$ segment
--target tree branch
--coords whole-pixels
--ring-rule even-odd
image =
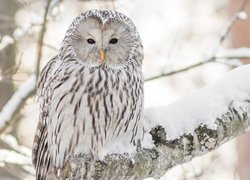
[[[213,62],[217,62],[217,60],[222,59],[229,59],[227,60],[234,59],[239,59],[250,58],[250,48],[246,48],[245,46],[245,48],[227,49],[221,49],[216,52],[205,60],[203,61],[198,62],[182,68],[168,72],[145,79],[145,82],[151,81],[156,79],[164,77],[173,75],[179,73],[187,71],[196,67],[198,67],[205,64]]]
[[[0,154],[0,162],[2,166],[3,169],[19,179],[24,179],[28,177],[32,179],[34,179],[35,171],[32,165],[30,156],[32,151],[28,148],[19,144],[18,143],[15,137],[8,135],[3,134],[1,135],[0,136],[0,147],[1,145]]]
[[[174,103],[164,107],[157,107],[146,110],[146,124],[147,130],[146,135],[151,136],[154,147],[150,148],[138,148],[137,152],[133,154],[128,154],[110,153],[102,160],[93,162],[89,156],[83,155],[71,157],[70,162],[70,169],[67,177],[69,180],[90,177],[94,179],[140,179],[150,177],[159,178],[170,168],[179,164],[189,161],[195,157],[205,154],[217,148],[224,143],[246,131],[250,123],[250,85],[243,82],[250,82],[250,65],[246,65],[232,71],[222,80],[180,100]]]
[[[222,34],[220,38],[219,43],[222,44],[228,35],[235,23],[239,20],[244,20],[248,17],[247,16],[245,12],[245,10],[248,0],[242,0],[242,4],[240,8],[234,15],[231,19],[231,21],[229,21],[229,23],[227,27],[223,33]]]
[[[35,92],[36,88],[36,83],[40,70],[40,63],[41,61],[44,42],[44,38],[46,30],[47,18],[49,10],[52,0],[48,0],[45,9],[41,31],[39,35],[37,50],[37,55],[36,70],[35,75],[30,76],[26,81],[16,92],[4,107],[0,113],[0,134],[2,134],[9,125],[13,122],[15,114],[20,110],[25,103],[28,98]],[[31,163],[30,153],[26,154],[27,153],[22,151],[23,147],[17,145],[17,143],[10,143],[6,141],[9,138],[1,138],[5,135],[2,135],[0,138],[3,142],[9,145],[14,151],[10,151],[6,149],[0,150],[0,162],[7,164],[9,168],[10,164],[14,165],[29,166],[29,167],[25,169],[29,173],[34,175],[34,170]],[[2,50],[14,42],[14,40],[8,37],[4,37],[0,45],[0,51]],[[22,178],[20,172],[12,174],[19,174],[19,178]],[[49,47],[53,49],[53,47],[49,45],[45,45]],[[13,71],[17,70],[17,66]]]
[[[241,59],[250,58],[250,48],[246,47],[241,47],[243,48],[231,49],[222,49],[215,54],[215,59]]]
[[[52,0],[48,0],[45,9],[45,11],[43,19],[42,27],[39,38],[38,42],[37,53],[37,59],[35,76],[31,76],[20,88],[12,97],[9,101],[5,106],[0,114],[0,134],[6,129],[13,119],[14,115],[20,110],[22,106],[29,97],[35,92],[36,86],[36,82],[40,72],[40,63],[42,55],[43,46],[44,40],[44,36],[46,31],[47,15],[48,17],[49,8]]]
[[[214,57],[211,57],[207,59],[208,60],[197,62],[199,63],[195,63],[185,67],[168,72],[164,73],[163,73],[159,75],[153,76],[149,78],[145,79],[145,82],[151,81],[157,79],[164,77],[173,75],[179,73],[187,71],[196,67],[198,67],[205,64],[212,62],[214,62],[215,58],[214,60]]]
[[[200,66],[208,63],[219,62],[218,60],[221,59],[229,59],[227,60],[236,59],[241,59],[250,58],[250,48],[244,47],[240,48],[230,49],[221,49],[216,52],[212,55],[204,60],[205,61],[200,61],[196,63],[171,71],[154,76],[145,79],[145,83],[146,82],[158,79],[164,77],[174,75],[178,73],[184,72]]]
[[[27,99],[35,92],[36,86],[36,79],[34,75],[31,76],[31,77],[27,79],[25,83],[19,88],[4,107],[0,113],[0,134],[5,130],[12,121],[14,116],[20,109]]]
[[[1,39],[0,44],[0,51],[2,51],[8,47],[15,42],[15,40],[9,36],[5,36]]]
[[[36,77],[38,78],[40,71],[40,65],[42,54],[43,49],[44,37],[46,30],[47,18],[49,9],[51,2],[51,0],[48,0],[45,8],[45,11],[43,19],[42,28],[40,34],[39,41],[38,39],[37,55],[36,73]]]

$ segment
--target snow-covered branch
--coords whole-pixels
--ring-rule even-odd
[[[165,107],[154,107],[146,110],[145,114],[147,131],[145,140],[142,143],[142,148],[138,148],[136,153],[132,154],[128,154],[110,153],[102,160],[94,162],[88,157],[84,155],[77,157],[72,157],[70,161],[70,170],[67,165],[68,179],[80,179],[88,177],[95,179],[140,179],[150,177],[154,177],[158,178],[164,174],[168,169],[179,164],[190,161],[193,158],[204,154],[215,149],[224,143],[244,132],[249,127],[250,119],[250,65],[245,65],[230,72],[226,77],[212,85],[206,87]],[[147,145],[152,144],[152,148],[145,148],[143,144]]]
[[[35,75],[33,75],[27,79],[25,83],[21,85],[21,86],[15,93],[4,107],[0,113],[0,134],[6,129],[13,119],[14,116],[21,106],[30,96],[30,95],[34,93],[36,88],[36,79]]]
[[[5,36],[1,39],[0,46],[0,51],[1,51],[6,48],[10,46],[10,45],[14,43],[14,39],[9,36]]]
[[[0,163],[3,169],[4,169],[12,174],[16,177],[20,179],[24,179],[28,177],[32,178],[30,179],[34,179],[35,172],[31,162],[31,150],[28,148],[19,144],[18,143],[16,139],[16,138],[11,135],[2,134],[1,136],[0,134],[0,143],[1,147],[0,152]]]

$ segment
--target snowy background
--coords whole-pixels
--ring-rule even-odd
[[[81,13],[89,9],[114,9],[128,15],[133,21],[139,30],[144,46],[145,57],[143,68],[145,79],[186,66],[203,60],[213,52],[216,45],[231,16],[229,8],[229,0],[223,0],[133,0],[101,1],[90,1],[64,0],[61,2],[54,0],[54,6],[50,8],[43,49],[43,53],[41,63],[42,68],[57,52],[68,27],[74,18]],[[15,31],[8,35],[0,34],[0,49],[6,42],[15,43],[15,63],[20,64],[17,71],[12,76],[13,81],[16,90],[35,70],[37,54],[37,40],[43,18],[44,8],[47,1],[31,0],[16,0],[18,8],[14,14]],[[145,82],[145,107],[166,105],[207,85],[217,80],[222,78],[231,67],[223,63],[211,63],[198,67],[185,72],[151,81]],[[235,141],[231,141],[212,153],[196,159],[188,163],[176,167],[170,170],[161,180],[184,180],[188,179],[201,180],[232,180],[239,179],[235,167],[237,160],[237,154]],[[38,118],[38,106],[34,97],[32,97],[26,103],[20,114],[17,118],[16,125],[8,129],[8,132],[13,134],[17,139],[19,143],[31,148],[34,133]],[[0,179],[24,179],[26,175],[20,176],[10,171],[10,169],[0,162]],[[223,46],[226,47],[232,47],[230,35]],[[0,29],[4,27],[5,24],[1,23]],[[3,74],[0,79],[6,79]],[[0,96],[6,96],[1,92],[0,90]],[[33,179],[30,175],[26,179]],[[1,16],[5,12],[0,12]]]

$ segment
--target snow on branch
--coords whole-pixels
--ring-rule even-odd
[[[35,75],[33,75],[27,79],[25,83],[21,85],[21,86],[15,93],[3,108],[1,112],[0,113],[0,134],[7,128],[14,116],[21,106],[31,94],[33,94],[36,88],[36,79]]]
[[[147,130],[145,139],[142,143],[142,147],[138,147],[136,153],[132,154],[119,154],[119,152],[107,154],[103,160],[93,162],[90,157],[84,155],[71,157],[69,165],[67,168],[67,179],[82,179],[91,177],[94,179],[140,179],[150,177],[159,178],[170,168],[179,164],[190,161],[194,157],[200,156],[213,150],[229,140],[246,131],[249,125],[250,121],[250,65],[245,65],[230,72],[226,77],[212,85],[206,87],[165,107],[154,107],[146,110],[145,113]],[[148,145],[152,143],[153,147],[145,149],[144,144]]]
[[[3,169],[5,169],[5,171],[9,172],[14,176],[20,179],[24,179],[28,177],[32,178],[30,179],[34,179],[35,172],[31,162],[31,150],[25,146],[21,145],[17,142],[16,138],[11,135],[2,134],[1,136],[0,134],[0,143],[1,147],[0,152],[0,164]]]

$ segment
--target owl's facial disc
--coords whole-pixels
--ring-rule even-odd
[[[128,27],[122,22],[116,19],[111,19],[105,23],[103,29],[103,45],[105,53],[105,62],[108,64],[117,65],[121,64],[128,59],[132,46],[133,39],[131,35],[131,33]]]
[[[123,23],[116,19],[111,19],[105,23],[101,22],[97,17],[89,17],[82,21],[77,30],[72,38],[72,42],[71,43],[79,59],[92,65],[96,66],[104,63],[108,65],[117,65],[122,64],[123,61],[126,61],[130,53],[132,45],[132,38],[128,27],[126,27]]]

